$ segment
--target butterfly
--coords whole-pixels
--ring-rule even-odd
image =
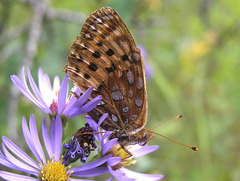
[[[113,132],[112,138],[118,138],[118,142],[127,153],[131,154],[125,146],[138,143],[142,145],[149,141],[154,134],[146,127],[148,107],[147,102],[147,96],[145,72],[142,56],[140,51],[137,47],[132,36],[127,27],[117,12],[113,9],[109,7],[103,7],[90,15],[87,19],[83,26],[80,34],[72,45],[70,54],[67,60],[67,63],[63,70],[74,84],[82,91],[86,91],[89,87],[94,86],[94,90],[92,94],[92,98],[101,95],[102,99],[96,108],[88,113],[97,123],[102,114],[108,113],[108,115],[101,125],[104,130]]]

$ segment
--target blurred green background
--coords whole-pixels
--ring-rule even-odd
[[[17,142],[22,149],[24,143],[21,134],[21,124],[22,116],[28,117],[33,112],[39,123],[45,114],[23,96],[17,93],[10,79],[10,75],[17,74],[23,65],[29,67],[36,81],[38,67],[42,67],[44,72],[48,74],[52,80],[55,74],[63,78],[64,74],[61,69],[65,64],[72,43],[78,35],[85,20],[90,13],[104,6],[109,6],[116,9],[127,25],[137,44],[145,46],[147,53],[146,63],[153,68],[153,78],[148,80],[147,84],[149,108],[148,127],[152,128],[163,123],[179,114],[183,115],[182,119],[177,120],[155,130],[155,131],[182,143],[199,147],[199,151],[195,152],[187,148],[175,144],[157,136],[150,141],[149,145],[157,144],[161,147],[155,152],[139,159],[136,165],[131,166],[132,170],[144,173],[161,174],[165,176],[164,181],[181,181],[185,180],[202,181],[238,181],[240,177],[240,146],[239,142],[240,134],[240,59],[240,3],[236,0],[197,0],[193,1],[185,0],[72,0],[65,1],[61,0],[37,1],[25,0],[0,0],[0,106],[1,122],[0,135],[6,135]],[[68,126],[74,131],[81,125],[79,118],[75,118]]]

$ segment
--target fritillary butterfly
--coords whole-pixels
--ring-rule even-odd
[[[108,113],[108,117],[103,122],[101,126],[104,130],[114,132],[112,138],[117,137],[119,143],[125,151],[131,155],[125,146],[138,143],[142,145],[149,141],[155,133],[145,127],[147,120],[147,114],[148,110],[147,99],[146,82],[144,66],[140,50],[137,47],[127,27],[117,12],[113,9],[109,7],[103,7],[90,15],[83,26],[80,34],[72,45],[70,54],[68,58],[67,63],[63,70],[75,85],[82,91],[86,91],[89,87],[94,86],[94,90],[91,96],[93,98],[99,95],[102,95],[102,100],[97,107],[88,114],[97,122],[103,114]]]

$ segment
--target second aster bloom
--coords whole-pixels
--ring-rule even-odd
[[[42,134],[44,145],[43,147],[40,141],[37,130],[35,120],[33,115],[31,115],[29,121],[29,127],[25,118],[23,118],[22,123],[22,128],[24,137],[28,147],[31,151],[35,158],[31,157],[22,150],[8,138],[4,136],[2,138],[3,141],[2,146],[3,153],[0,152],[0,164],[13,170],[14,170],[14,174],[10,171],[0,171],[0,177],[5,180],[32,181],[37,181],[41,180],[46,181],[72,181],[83,180],[79,178],[72,178],[73,176],[78,177],[89,177],[101,175],[103,172],[107,172],[106,168],[100,166],[106,162],[110,155],[104,157],[84,165],[72,168],[66,166],[62,163],[63,159],[61,156],[62,134],[62,125],[59,115],[56,119],[52,117],[50,128],[50,134],[48,134],[46,119],[43,120],[42,129]],[[16,173],[17,170],[23,173]],[[45,155],[44,147],[47,154]]]
[[[151,146],[145,145],[146,146],[141,146],[137,144],[128,146],[126,148],[132,153],[132,157],[128,158],[129,154],[125,152],[117,142],[117,138],[112,139],[108,141],[108,139],[112,133],[113,132],[106,132],[108,133],[98,134],[94,134],[99,143],[100,143],[101,147],[98,152],[101,153],[103,157],[107,155],[112,155],[110,156],[112,157],[108,158],[107,163],[108,163],[106,167],[111,174],[119,181],[146,181],[144,180],[151,181],[156,181],[161,179],[165,176],[157,174],[144,174],[132,171],[124,167],[137,163],[136,162],[135,158],[141,157],[146,155],[156,150],[160,147],[156,145]],[[100,128],[101,123],[102,123],[107,116],[107,114],[104,114],[99,120],[98,124],[89,116],[85,116],[87,123],[92,127],[95,132],[97,132],[101,131]],[[107,180],[112,180],[112,177]]]
[[[71,93],[69,97],[67,97],[68,93],[68,79],[66,74],[61,84],[58,76],[55,76],[52,86],[48,75],[43,73],[42,69],[39,67],[38,74],[38,88],[33,79],[29,69],[27,69],[27,75],[30,86],[32,91],[28,87],[24,71],[24,67],[22,67],[21,74],[20,78],[15,75],[11,76],[12,81],[25,97],[27,98],[33,103],[40,108],[45,112],[55,117],[57,115],[62,115],[68,118],[84,114],[92,110],[101,100],[101,96],[99,96],[90,101],[86,103],[90,95],[93,90],[93,87],[90,87],[85,93],[80,96],[81,91],[74,87],[71,92],[74,92],[74,94]]]
[[[146,146],[135,145],[131,145],[126,147],[132,154],[131,158],[126,158],[128,157],[128,153],[127,153],[122,149],[120,145],[116,144],[115,146],[110,149],[106,155],[110,154],[113,156],[112,157],[108,159],[108,170],[117,180],[122,181],[146,181],[144,180],[151,181],[156,181],[161,179],[165,176],[157,174],[144,174],[136,172],[133,171],[126,168],[125,167],[135,163],[138,162],[134,159],[136,158],[144,156],[158,149],[160,147],[156,145],[151,146],[145,145]]]

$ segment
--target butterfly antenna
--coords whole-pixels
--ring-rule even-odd
[[[158,133],[152,132],[153,133],[162,137],[177,144],[190,148],[195,151],[198,151],[198,148],[193,146],[186,145],[173,140],[163,135]]]
[[[176,118],[171,119],[160,125],[150,130],[152,130],[158,128],[166,124],[179,118],[182,118],[182,115],[179,115],[175,117]]]
[[[173,140],[161,134],[154,132],[150,131],[153,133],[162,137],[166,139],[168,139],[168,140],[180,145],[190,148],[195,151],[198,151],[198,148],[193,146],[186,145]],[[179,118],[182,118],[182,115],[179,115],[175,117],[176,118],[171,119],[160,125],[150,130],[152,130],[158,128],[166,124]]]

